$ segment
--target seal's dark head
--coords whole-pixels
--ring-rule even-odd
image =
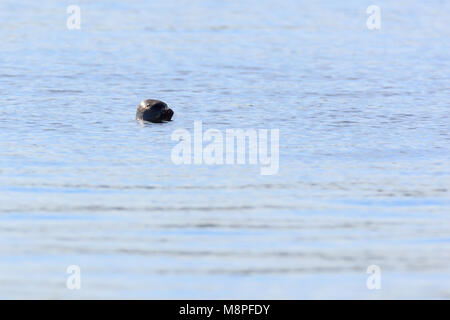
[[[151,122],[158,123],[166,121],[170,121],[174,113],[167,105],[167,104],[161,101],[157,100],[148,99],[142,101],[139,105],[136,112],[136,119],[139,120],[149,121]]]

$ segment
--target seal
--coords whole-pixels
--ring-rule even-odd
[[[171,121],[171,119],[174,113],[173,110],[168,107],[167,104],[158,100],[148,99],[142,101],[138,106],[136,113],[136,119],[138,120],[149,121],[155,123],[159,123],[167,121]]]

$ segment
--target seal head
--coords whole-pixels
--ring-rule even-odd
[[[166,121],[170,121],[174,113],[173,110],[168,107],[166,103],[158,100],[147,99],[142,101],[139,105],[136,112],[136,119],[139,120],[148,121],[156,123],[160,123]]]

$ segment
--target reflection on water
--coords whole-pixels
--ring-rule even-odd
[[[338,2],[254,1],[236,3],[188,1],[121,4],[80,2],[83,27],[78,31],[66,30],[66,6],[49,0],[38,4],[3,1],[0,5],[0,33],[2,40],[0,67],[0,298],[450,298],[449,108],[448,4],[440,1],[381,1],[382,30],[367,31],[365,8],[359,1]],[[170,161],[171,133],[180,127],[193,131],[194,120],[202,120],[204,129],[251,128],[280,128],[280,174],[261,177],[258,166],[176,166]],[[161,125],[141,125],[134,120],[136,106],[142,98],[160,98],[175,109],[174,121]],[[382,290],[371,291],[366,288],[366,268],[374,263],[382,269]],[[66,290],[67,265],[81,266],[82,291]]]

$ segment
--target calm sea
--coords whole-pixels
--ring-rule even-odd
[[[0,298],[362,298],[450,298],[450,27],[450,1],[265,1],[84,1],[0,1]],[[192,132],[194,121],[203,121],[203,129],[280,129],[279,170],[277,175],[263,176],[256,165],[175,165],[171,160],[173,130],[184,128]],[[175,110],[174,122],[140,125],[135,119],[136,106],[144,98],[162,99]],[[67,30],[67,5],[76,4],[81,10],[81,30]],[[381,10],[381,30],[368,30],[366,8],[375,3]],[[69,290],[66,286],[68,265],[81,267],[81,290]],[[369,291],[367,268],[373,264],[380,268],[381,289]]]

